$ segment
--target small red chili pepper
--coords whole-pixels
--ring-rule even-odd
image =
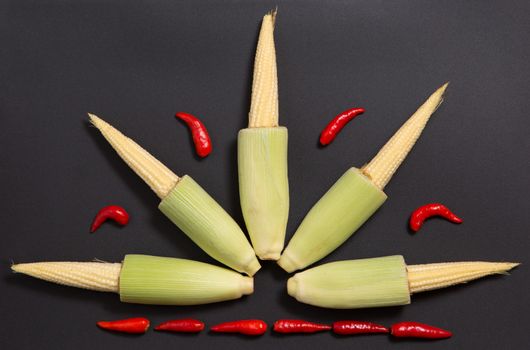
[[[315,323],[301,320],[284,319],[286,320],[279,320],[274,323],[273,331],[280,333],[312,333],[329,330],[332,328],[331,326],[324,324]]]
[[[150,323],[148,319],[141,317],[136,318],[132,318],[120,320],[110,321],[101,321],[97,322],[98,326],[103,329],[108,330],[125,333],[138,334],[142,334],[146,332],[149,327]]]
[[[430,203],[422,206],[416,209],[411,215],[409,223],[410,228],[416,233],[422,226],[425,220],[433,216],[440,216],[454,223],[460,224],[464,221],[457,216],[453,212],[442,204],[438,203]]]
[[[345,125],[357,116],[364,113],[366,111],[362,108],[351,108],[339,114],[325,127],[321,133],[320,138],[320,142],[323,146],[327,145],[333,141],[336,136],[342,129]]]
[[[247,335],[261,335],[265,333],[267,329],[267,324],[261,320],[253,319],[251,320],[241,320],[229,322],[222,323],[211,327],[211,331],[215,332],[224,333],[237,333]]]
[[[178,319],[176,320],[172,320],[164,322],[154,328],[154,330],[159,331],[177,332],[192,333],[197,333],[203,330],[205,326],[203,322],[195,319]]]
[[[95,232],[107,219],[111,219],[123,226],[127,224],[129,220],[129,215],[124,208],[114,205],[106,206],[99,210],[94,219],[91,225],[90,230],[91,233]]]
[[[428,338],[429,339],[440,339],[452,337],[452,333],[449,331],[435,327],[429,325],[416,322],[401,322],[391,326],[391,334],[396,337]]]
[[[344,321],[338,321],[333,323],[333,332],[337,334],[345,335],[356,334],[367,334],[384,333],[388,333],[389,331],[387,327],[377,324],[368,322],[360,321],[353,321],[348,320]]]
[[[195,146],[196,153],[201,157],[205,157],[211,153],[212,149],[211,139],[205,126],[198,118],[188,113],[182,112],[177,112],[175,116],[185,122],[191,132],[193,141]]]

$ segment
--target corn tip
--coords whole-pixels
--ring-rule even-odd
[[[257,271],[261,269],[261,266],[257,259],[254,256],[252,260],[249,264],[248,264],[245,270],[245,271],[249,276],[253,276]]]
[[[298,269],[298,268],[294,261],[288,256],[287,252],[284,251],[280,258],[277,262],[278,265],[283,268],[286,272],[290,273],[293,272]]]
[[[287,282],[287,291],[289,295],[295,298],[297,298],[298,288],[298,281],[296,280],[296,276],[289,278]]]
[[[252,277],[248,277],[244,276],[242,278],[241,286],[241,290],[243,295],[249,295],[253,293],[254,291],[254,280]]]

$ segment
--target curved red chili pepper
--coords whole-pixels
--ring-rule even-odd
[[[369,322],[359,321],[351,321],[348,320],[344,321],[338,321],[333,323],[333,332],[337,334],[343,335],[358,334],[365,334],[388,333],[389,329],[384,326],[377,324]]]
[[[178,319],[176,320],[172,320],[164,322],[155,327],[154,330],[159,331],[177,332],[190,333],[197,333],[203,330],[205,326],[203,322],[195,319]]]
[[[321,324],[300,320],[287,319],[285,320],[279,320],[274,323],[273,331],[280,333],[312,333],[329,330],[333,327],[325,324]]]
[[[459,224],[463,222],[463,220],[454,214],[452,211],[442,204],[438,203],[430,203],[432,204],[427,204],[418,208],[412,213],[409,221],[409,225],[412,230],[416,232],[421,228],[425,220],[433,216],[440,216],[450,221],[451,222]]]
[[[101,321],[97,322],[98,326],[103,329],[108,330],[125,333],[138,334],[142,334],[146,332],[149,327],[150,323],[148,319],[141,317],[136,318],[132,318],[120,320],[110,321]]]
[[[215,332],[224,333],[237,333],[247,335],[261,335],[265,333],[267,329],[267,325],[264,321],[255,319],[249,320],[241,320],[229,322],[222,323],[211,327],[211,331]]]
[[[351,108],[341,113],[334,118],[328,124],[321,133],[320,138],[320,142],[323,146],[327,145],[333,141],[336,136],[342,129],[345,125],[357,116],[364,113],[366,111],[362,108]]]
[[[416,338],[439,339],[448,338],[452,336],[452,333],[449,331],[435,327],[429,325],[416,322],[401,322],[391,326],[391,334],[396,337],[411,337]]]
[[[201,157],[205,157],[211,153],[212,149],[211,139],[205,126],[197,117],[188,113],[182,112],[177,112],[175,116],[185,122],[191,132],[193,141],[195,146],[196,153]]]
[[[123,207],[114,205],[110,205],[112,206],[107,206],[100,209],[96,215],[91,225],[90,230],[91,233],[95,232],[107,219],[111,219],[119,224],[123,226],[127,224],[129,220],[129,215]]]

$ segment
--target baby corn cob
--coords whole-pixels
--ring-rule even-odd
[[[466,282],[493,274],[503,274],[520,264],[504,262],[499,263],[491,262],[458,262],[407,266],[402,256],[390,256],[377,258],[341,261],[334,262],[318,266],[296,274],[287,281],[288,294],[303,303],[326,308],[346,309],[404,305],[409,304],[411,294],[429,290],[439,289]]]
[[[243,216],[256,254],[262,259],[273,260],[278,260],[283,249],[289,209],[289,193],[288,184],[287,153],[288,135],[287,128],[278,126],[278,86],[276,60],[273,31],[277,11],[273,11],[263,17],[255,58],[251,103],[248,128],[240,130],[238,137],[238,165],[240,198]]]
[[[131,169],[139,175],[162,200],[159,206],[160,210],[191,239],[209,255],[220,262],[238,271],[252,276],[259,270],[260,265],[251,246],[239,226],[207,192],[189,176],[178,177],[154,157],[132,140],[95,115],[89,114],[91,121]]]
[[[46,262],[15,264],[11,266],[13,271],[55,283],[70,286],[92,290],[119,293],[121,302],[144,304],[169,305],[193,305],[210,303],[240,298],[242,295],[253,294],[253,279],[227,269],[208,264],[190,260],[150,256],[146,255],[126,255],[122,263],[88,262]]]
[[[430,117],[436,110],[443,100],[443,95],[449,83],[446,83],[430,96],[427,100],[394,135],[374,158],[374,159],[361,169],[350,168],[346,172],[310,210],[293,236],[278,262],[281,267],[288,272],[304,268],[329,254],[350,237],[385,201],[387,197],[383,190],[394,173],[410,151],[422,132]]]

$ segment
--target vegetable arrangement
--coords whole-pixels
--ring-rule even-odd
[[[350,167],[310,210],[283,251],[289,208],[289,195],[287,154],[288,128],[279,126],[278,87],[274,34],[276,10],[263,17],[256,53],[248,127],[238,132],[238,170],[241,207],[252,246],[238,225],[208,193],[188,175],[179,177],[135,142],[95,115],[89,114],[90,120],[124,161],[162,199],[159,208],[169,219],[210,256],[233,270],[191,260],[131,254],[120,263],[94,262],[44,262],[13,264],[11,270],[55,283],[97,291],[118,293],[122,302],[144,304],[177,305],[198,305],[235,299],[253,293],[253,275],[261,268],[256,256],[264,260],[275,260],[287,273],[302,269],[326,256],[348,239],[387,199],[384,189],[421,134],[431,116],[442,102],[447,83],[434,92],[394,135],[371,161],[360,169]],[[297,273],[287,281],[287,293],[301,302],[321,307],[345,309],[401,305],[410,304],[412,294],[464,283],[493,274],[505,274],[519,264],[506,262],[453,262],[417,265],[406,265],[403,256],[394,256],[332,262]],[[389,328],[371,322],[344,320],[329,325],[299,320],[277,320],[272,329],[279,333],[312,333],[331,330],[340,335],[389,333],[396,337],[414,337],[435,339],[451,337],[451,332],[417,322],[401,322]],[[175,115],[185,122],[191,131],[197,154],[205,158],[211,151],[211,140],[203,122],[188,113],[180,112]],[[211,327],[211,332],[262,335],[267,331],[267,324],[261,319],[225,322]],[[416,232],[427,218],[436,215],[458,224],[463,222],[445,206],[435,203],[418,208],[410,218],[410,228]],[[365,111],[361,108],[354,108],[343,112],[333,119],[321,133],[320,144],[328,145],[349,121]],[[147,332],[150,322],[143,317],[123,320],[97,322],[98,327],[108,330],[139,334]],[[178,319],[164,322],[154,328],[158,331],[196,333],[205,329],[204,323],[195,319]],[[92,233],[108,218],[122,225],[128,224],[129,215],[122,207],[110,206],[101,209],[91,226]]]

